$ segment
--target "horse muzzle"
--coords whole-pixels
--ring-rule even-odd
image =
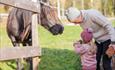
[[[64,30],[64,27],[63,26],[59,24],[56,24],[54,25],[50,28],[49,29],[50,32],[54,35],[62,34]]]

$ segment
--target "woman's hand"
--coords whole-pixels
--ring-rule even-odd
[[[112,57],[115,53],[115,44],[110,44],[108,50],[107,48],[106,54],[109,56],[107,57]]]

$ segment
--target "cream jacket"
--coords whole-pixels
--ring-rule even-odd
[[[112,28],[112,23],[109,21],[108,21],[106,17],[102,15],[99,11],[92,9],[88,10],[81,10],[83,17],[84,20],[82,21],[84,22],[79,25],[84,29],[89,28],[92,30],[94,39],[99,42],[101,42],[105,41],[109,39],[111,39],[112,42],[115,42],[115,31],[113,27]]]

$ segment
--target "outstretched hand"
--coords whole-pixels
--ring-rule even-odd
[[[80,40],[79,41],[75,41],[73,44],[74,48],[76,45],[79,45],[83,42]]]

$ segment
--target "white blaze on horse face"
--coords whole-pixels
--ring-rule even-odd
[[[45,15],[45,17],[47,20],[48,27],[51,27],[55,25],[60,21],[55,19],[59,18],[55,15],[58,14],[54,12],[56,11],[52,8],[48,6],[44,6],[43,9],[43,11]]]
[[[50,23],[50,25],[51,27],[55,25],[56,24],[61,23],[57,14],[58,14],[56,10],[54,9],[56,8],[51,8],[51,9],[48,15],[47,16]]]

